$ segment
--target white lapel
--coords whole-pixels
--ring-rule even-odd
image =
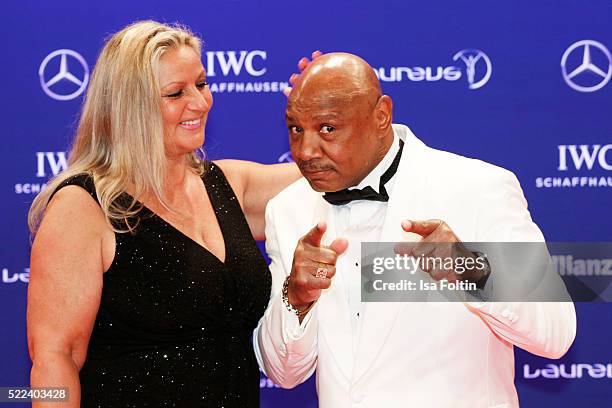
[[[352,332],[348,304],[345,293],[344,275],[339,273],[332,279],[332,286],[323,292],[318,302],[318,314],[320,333],[331,350],[333,356],[337,361],[347,379],[350,380],[353,366]],[[313,226],[318,222],[327,221],[327,229],[322,241],[322,245],[329,245],[336,238],[335,233],[336,229],[335,218],[332,213],[332,206],[320,196],[315,206],[314,216],[311,225]]]
[[[404,125],[394,125],[394,130],[405,143],[385,218],[381,235],[381,242],[416,241],[420,239],[419,235],[404,232],[401,226],[401,221],[421,212],[419,202],[419,194],[423,191],[422,185],[424,167],[422,162],[423,150],[427,147]],[[358,381],[360,377],[364,375],[382,348],[393,326],[399,312],[403,304],[396,302],[370,302],[366,304],[352,381]]]

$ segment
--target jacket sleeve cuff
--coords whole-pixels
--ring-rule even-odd
[[[313,331],[310,328],[313,317],[316,312],[317,305],[316,302],[304,317],[300,324],[298,316],[294,313],[289,311],[283,304],[281,305],[282,311],[282,321],[283,333],[286,340],[293,341],[299,340]]]
[[[300,324],[298,316],[288,310],[283,303],[281,296],[278,296],[277,305],[281,310],[281,320],[283,340],[286,345],[289,352],[299,354],[303,352],[307,352],[311,349],[311,345],[315,342],[317,333],[317,321],[316,317],[318,308],[316,303],[306,315]]]

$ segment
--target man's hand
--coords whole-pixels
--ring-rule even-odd
[[[300,73],[304,71],[304,69],[312,62],[306,57],[304,57],[299,60],[297,65]],[[289,81],[292,86],[294,86],[296,81],[299,77],[299,74],[293,73],[290,77]],[[311,59],[313,60],[324,54],[318,50],[311,53]],[[292,87],[287,87],[283,91],[284,95],[288,97],[291,92]]]
[[[448,225],[444,221],[433,219],[431,220],[404,220],[401,224],[402,228],[407,232],[416,233],[422,237],[421,241],[414,243],[402,243],[397,245],[395,249],[397,254],[428,258],[436,260],[444,260],[450,258],[477,259],[476,255],[466,248]],[[445,279],[451,282],[460,281],[477,282],[485,275],[485,268],[480,268],[476,265],[472,268],[459,273],[452,269],[446,269],[437,261],[431,263],[431,268],[422,268],[425,272],[429,273],[432,278],[437,281]]]
[[[336,272],[335,264],[338,256],[348,248],[348,240],[340,238],[335,239],[329,247],[321,246],[321,239],[326,230],[326,223],[320,222],[299,240],[294,254],[291,275],[288,288],[288,299],[290,304],[299,310],[304,310],[320,297],[322,290],[330,287],[332,279]]]

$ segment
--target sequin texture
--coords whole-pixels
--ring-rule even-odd
[[[145,208],[135,234],[115,234],[116,250],[114,261],[104,276],[101,303],[90,340],[86,362],[80,373],[83,407],[254,407],[259,405],[259,373],[250,337],[268,302],[271,280],[265,261],[253,239],[236,197],[220,169],[209,161],[203,180],[225,240],[226,260],[222,262],[207,250]],[[95,198],[93,183],[89,175],[79,175],[68,180],[58,188],[71,184],[83,186]]]

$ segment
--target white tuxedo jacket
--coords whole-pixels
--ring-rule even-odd
[[[301,178],[269,202],[266,212],[266,244],[273,281],[270,303],[254,334],[255,351],[260,365],[268,377],[284,388],[291,388],[309,378],[316,369],[319,404],[323,408],[360,407],[384,408],[401,407],[517,407],[518,399],[514,385],[514,345],[541,356],[557,359],[568,350],[575,336],[576,322],[574,306],[568,303],[366,303],[358,349],[352,353],[351,325],[342,272],[338,271],[329,289],[323,292],[300,331],[288,320],[297,318],[286,311],[281,298],[282,283],[290,271],[297,241],[320,220],[329,223],[323,243],[328,244],[336,237],[327,235],[335,229],[331,206]],[[531,219],[524,196],[516,178],[511,172],[484,162],[429,148],[416,138],[406,126],[394,125],[394,130],[405,143],[404,149],[383,226],[381,241],[416,241],[419,237],[403,231],[400,224],[403,219],[425,220],[434,218],[445,220],[462,241],[519,242],[543,241],[543,236]]]

